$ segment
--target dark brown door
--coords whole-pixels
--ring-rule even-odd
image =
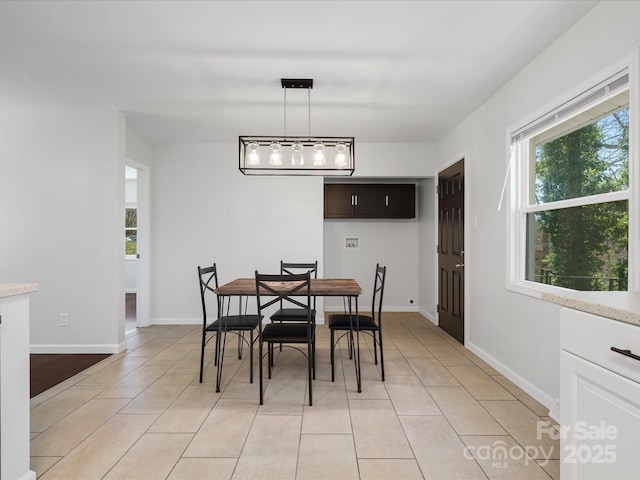
[[[460,342],[464,344],[464,159],[454,165],[441,172],[438,177],[438,230],[439,234],[438,247],[439,294],[439,326]]]

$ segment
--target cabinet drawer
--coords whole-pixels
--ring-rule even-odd
[[[640,361],[610,350],[612,346],[623,350],[630,350],[632,354],[640,356],[640,327],[630,324],[567,308],[562,308],[560,316],[560,340],[562,349],[619,374],[636,382],[640,382]]]

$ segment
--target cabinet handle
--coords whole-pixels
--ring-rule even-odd
[[[617,348],[612,346],[611,349],[613,351],[620,354],[634,359],[640,361],[640,356],[632,353],[631,350],[627,349],[626,350]]]
[[[356,194],[354,195],[355,203],[355,204],[353,205],[358,206],[358,195]]]
[[[385,206],[387,206],[388,208],[389,204],[389,195],[385,195]]]

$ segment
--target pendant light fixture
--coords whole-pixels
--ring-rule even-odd
[[[281,83],[284,90],[284,133],[283,137],[265,136],[239,136],[239,170],[246,175],[311,175],[334,176],[351,176],[355,170],[354,137],[311,137],[311,113],[310,92],[313,87],[313,79],[281,79]],[[288,88],[303,89],[308,89],[308,136],[287,136],[286,132],[287,122],[287,92]]]

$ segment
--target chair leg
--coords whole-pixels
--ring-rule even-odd
[[[222,369],[224,358],[224,354],[226,342],[226,335],[227,333],[225,329],[224,335],[221,341],[221,347],[218,351],[219,357],[217,364],[216,381],[216,392],[220,392],[221,379],[222,373]],[[220,334],[217,334],[217,340],[220,336]]]
[[[378,335],[380,351],[381,376],[383,382],[385,379],[384,365],[383,352],[383,345],[382,334],[381,329],[379,332],[378,330]]]
[[[315,359],[316,355],[315,333],[315,329],[314,331],[314,336],[312,342],[312,354],[313,360],[312,364],[313,378],[314,380],[316,377],[316,363]]]
[[[335,381],[334,366],[335,360],[334,355],[335,357],[334,349],[335,351],[334,336],[334,330],[330,329],[330,352],[331,374],[331,381],[333,382]]]
[[[215,335],[215,339],[214,360],[214,366],[218,365],[219,354],[220,346],[220,340],[221,336],[219,331],[213,334]]]
[[[315,370],[312,375],[312,369],[313,371],[312,365],[314,361],[313,357],[314,353],[313,352],[314,348],[313,345],[313,341],[308,341],[308,371],[309,405],[312,406],[312,385],[313,387],[312,377],[315,378]]]
[[[250,354],[250,383],[253,383],[254,369],[253,362],[254,358],[253,349],[254,345],[253,344],[253,330],[251,330],[250,333],[249,356]]]
[[[199,380],[201,384],[203,380],[203,375],[204,357],[205,345],[206,335],[206,331],[203,331],[202,340],[201,350],[200,369],[200,373]]]
[[[242,359],[242,354],[244,338],[244,332],[242,331],[238,333],[238,359]]]
[[[374,364],[376,365],[378,364],[377,351],[376,333],[375,329],[374,331],[372,331],[373,342],[374,358]]]
[[[354,344],[353,335],[353,331],[350,330],[349,334],[348,345],[349,359],[353,359]]]
[[[263,343],[261,339],[259,339],[259,387],[260,385],[259,404],[263,406]]]

